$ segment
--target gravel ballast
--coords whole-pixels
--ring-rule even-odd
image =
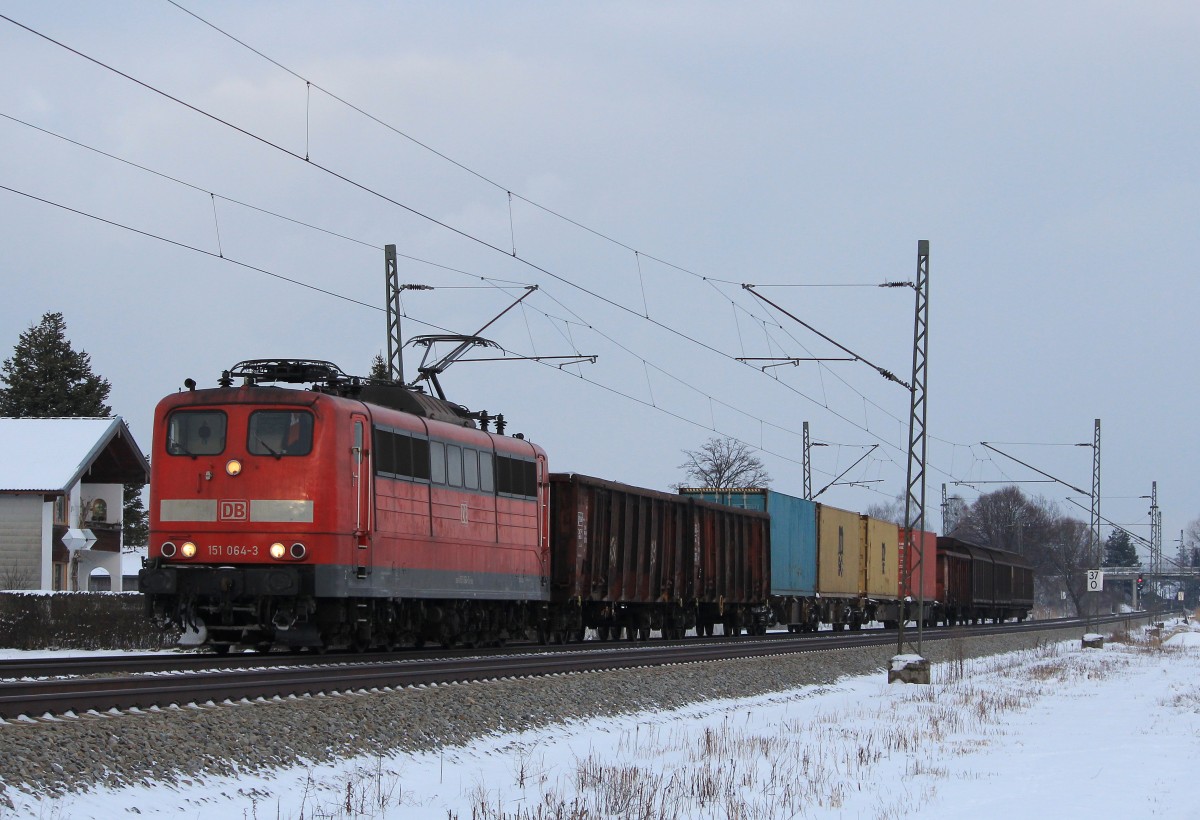
[[[524,730],[567,721],[678,707],[706,700],[760,695],[805,686],[832,683],[844,676],[883,673],[894,650],[887,646],[658,667],[323,696],[51,719],[0,722],[0,805],[6,788],[40,793],[85,790],[98,785],[169,782],[266,769],[302,762],[317,763],[365,753],[431,750],[465,743],[483,735]],[[1027,649],[1051,642],[1079,638],[1078,627],[1048,632],[1006,634],[977,638],[925,639],[923,655],[934,663]]]

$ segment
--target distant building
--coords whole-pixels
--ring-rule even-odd
[[[0,418],[0,589],[68,590],[87,589],[92,571],[99,567],[109,574],[113,591],[122,590],[122,526],[124,486],[146,484],[150,467],[123,420],[118,418]]]
[[[125,547],[121,554],[121,584],[117,589],[124,591],[136,591],[138,578],[144,560],[148,554],[148,548],[143,546],[134,548]],[[99,567],[93,569],[88,579],[87,591],[113,591],[114,587],[111,574],[105,569]]]

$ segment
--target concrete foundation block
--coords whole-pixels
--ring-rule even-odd
[[[930,661],[918,655],[897,655],[892,658],[888,672],[888,684],[895,682],[919,684],[930,684]]]
[[[1104,645],[1104,636],[1093,633],[1087,633],[1082,638],[1082,648],[1087,648],[1102,649]]]

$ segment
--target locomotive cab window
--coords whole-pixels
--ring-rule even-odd
[[[167,427],[166,446],[168,454],[189,456],[210,455],[220,454],[225,449],[226,427],[226,415],[221,411],[176,411],[168,417]]]
[[[251,454],[272,456],[279,458],[286,456],[303,456],[311,453],[313,442],[313,418],[311,413],[291,411],[257,411],[250,415],[248,431],[248,450]]]

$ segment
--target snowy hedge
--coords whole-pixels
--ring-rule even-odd
[[[174,645],[178,634],[160,628],[146,615],[143,595],[136,593],[74,592],[66,593],[21,592],[0,592],[0,648],[29,649],[109,649],[142,650],[164,648]]]

